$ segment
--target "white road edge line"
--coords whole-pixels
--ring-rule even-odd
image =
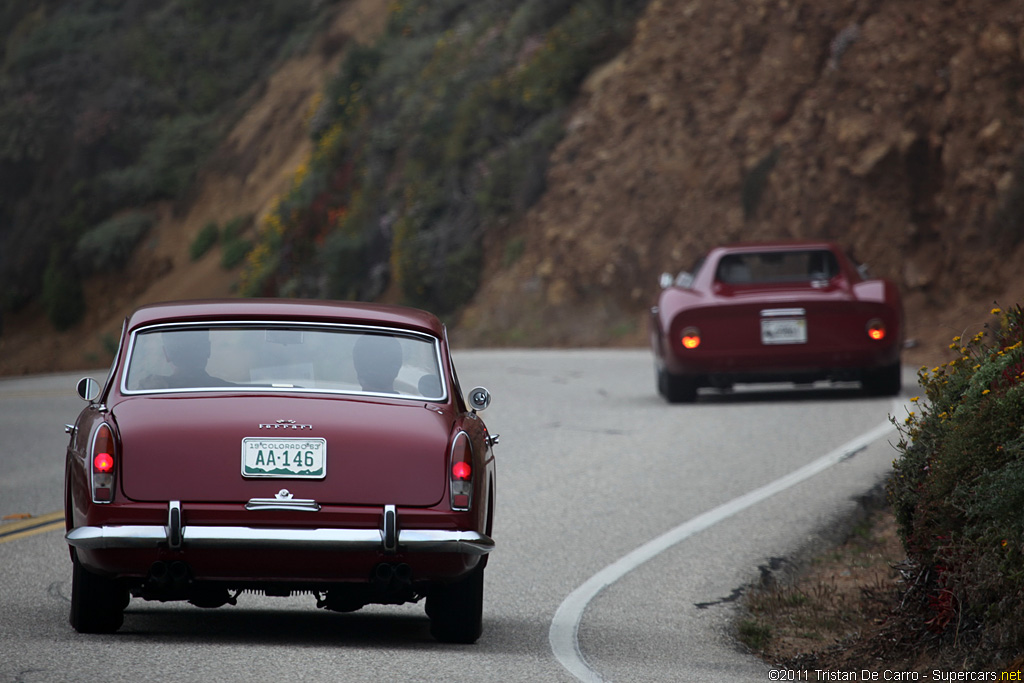
[[[764,486],[736,498],[693,518],[645,544],[598,572],[568,595],[556,611],[549,630],[549,643],[555,656],[563,667],[579,680],[589,683],[602,683],[602,677],[588,666],[580,650],[578,638],[579,625],[586,607],[599,593],[639,566],[687,538],[716,524],[774,495],[810,478],[849,457],[895,429],[892,423],[888,420],[812,462]],[[895,416],[902,402],[894,400],[890,414]]]

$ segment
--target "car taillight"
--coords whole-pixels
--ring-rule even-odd
[[[472,475],[472,447],[468,434],[460,431],[455,437],[452,444],[450,462],[450,502],[452,510],[467,510],[471,507],[473,490]]]
[[[681,341],[684,348],[687,349],[695,349],[701,344],[701,335],[699,329],[691,326],[684,329],[682,333]]]
[[[879,341],[883,340],[886,335],[886,328],[884,322],[881,320],[876,318],[871,320],[867,323],[866,330],[868,335],[872,340]]]
[[[471,479],[471,464],[464,462],[458,462],[452,465],[452,478],[459,481],[467,481]]]
[[[113,433],[109,425],[101,424],[97,429],[93,439],[91,465],[91,485],[93,502],[100,503],[108,503],[113,500],[114,486],[114,470],[116,459],[116,445]]]

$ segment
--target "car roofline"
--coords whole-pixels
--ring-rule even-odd
[[[128,330],[163,323],[186,322],[227,322],[235,320],[278,322],[323,322],[390,327],[422,331],[437,337],[443,337],[443,325],[435,315],[419,309],[395,305],[331,300],[257,298],[253,299],[212,299],[171,301],[148,304],[138,308],[127,317]]]
[[[805,241],[776,241],[754,242],[741,242],[724,245],[712,249],[707,253],[714,254],[745,253],[749,252],[798,251],[812,249],[822,249],[842,253],[843,251],[837,243],[825,240],[807,240]]]

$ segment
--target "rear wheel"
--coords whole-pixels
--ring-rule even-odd
[[[697,383],[693,378],[683,375],[676,375],[663,368],[657,368],[657,384],[659,393],[670,403],[695,402],[697,395]]]
[[[430,619],[430,628],[432,636],[441,642],[470,644],[476,642],[482,632],[482,620],[484,569],[483,565],[478,565],[466,578],[451,584],[442,585],[426,598],[426,611]]]
[[[81,633],[112,633],[118,630],[123,623],[124,610],[131,599],[127,588],[118,581],[99,576],[86,570],[75,556],[73,560],[73,570],[69,622],[75,630]]]
[[[901,366],[899,362],[879,369],[865,370],[862,383],[865,390],[868,394],[875,396],[893,396],[899,394],[902,388],[902,371]]]

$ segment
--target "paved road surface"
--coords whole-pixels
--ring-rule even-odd
[[[33,521],[4,520],[0,535],[0,681],[421,681],[768,681],[768,668],[736,645],[730,630],[739,590],[784,557],[813,542],[856,508],[856,499],[878,483],[894,458],[887,415],[903,415],[903,401],[866,398],[855,389],[743,389],[728,395],[703,395],[696,405],[668,406],[655,395],[651,357],[643,350],[531,351],[457,351],[455,357],[463,386],[487,385],[495,399],[485,415],[491,431],[500,433],[495,552],[487,570],[484,635],[475,646],[443,646],[431,640],[422,606],[372,607],[350,615],[319,611],[311,595],[283,599],[242,595],[237,606],[205,611],[188,605],[131,602],[123,629],[114,636],[79,636],[67,624],[70,565],[62,533],[42,516],[61,509],[64,429],[83,405],[74,393],[75,374],[0,380],[0,517],[33,514],[44,530],[12,535],[9,530]]]

